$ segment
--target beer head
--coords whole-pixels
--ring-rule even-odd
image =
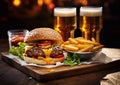
[[[102,16],[102,7],[81,7],[80,10],[80,16],[90,16],[88,17],[92,16],[90,17],[95,16]]]
[[[54,11],[54,16],[69,17],[74,16],[76,16],[76,8],[55,8]]]

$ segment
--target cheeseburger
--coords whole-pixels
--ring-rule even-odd
[[[30,63],[41,64],[43,65],[48,64],[56,64],[56,62],[63,62],[64,60],[64,56],[63,51],[60,47],[60,45],[63,41],[61,35],[56,31],[50,28],[37,28],[32,30],[25,36],[24,41],[27,45],[26,45],[24,54],[22,55],[24,55],[23,58],[26,62]]]

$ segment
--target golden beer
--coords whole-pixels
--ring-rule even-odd
[[[54,29],[60,33],[64,41],[68,40],[69,36],[70,37],[74,38],[74,32],[76,28],[76,8],[55,8],[54,11]]]
[[[82,36],[86,39],[91,40],[95,40],[93,41],[99,42],[100,41],[99,37],[100,39],[100,32],[102,28],[102,7],[81,7],[80,10],[80,20],[79,18],[80,22],[79,20],[80,24],[80,29],[82,32]]]

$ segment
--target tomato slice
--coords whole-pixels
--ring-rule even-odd
[[[65,56],[63,55],[56,55],[58,56],[54,56],[54,58],[61,58]]]
[[[34,43],[28,43],[29,46],[36,46],[36,44]]]
[[[43,41],[45,42],[41,42],[36,45],[40,46],[48,46],[52,44],[51,41]]]

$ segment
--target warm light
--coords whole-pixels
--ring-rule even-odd
[[[44,2],[47,6],[49,9],[53,9],[55,5],[54,6],[53,0],[44,0]]]
[[[49,8],[52,9],[56,6],[52,3],[50,5],[49,3]]]
[[[21,0],[13,0],[13,5],[16,6],[20,6],[21,2]]]
[[[43,2],[47,5],[53,2],[51,1],[53,0],[46,0]]]
[[[80,3],[83,5],[88,5],[88,1],[86,0],[80,0]]]
[[[75,0],[75,1],[76,4],[80,4],[84,6],[88,5],[88,0]]]
[[[43,4],[43,0],[39,0],[37,1],[39,6],[42,6]]]

